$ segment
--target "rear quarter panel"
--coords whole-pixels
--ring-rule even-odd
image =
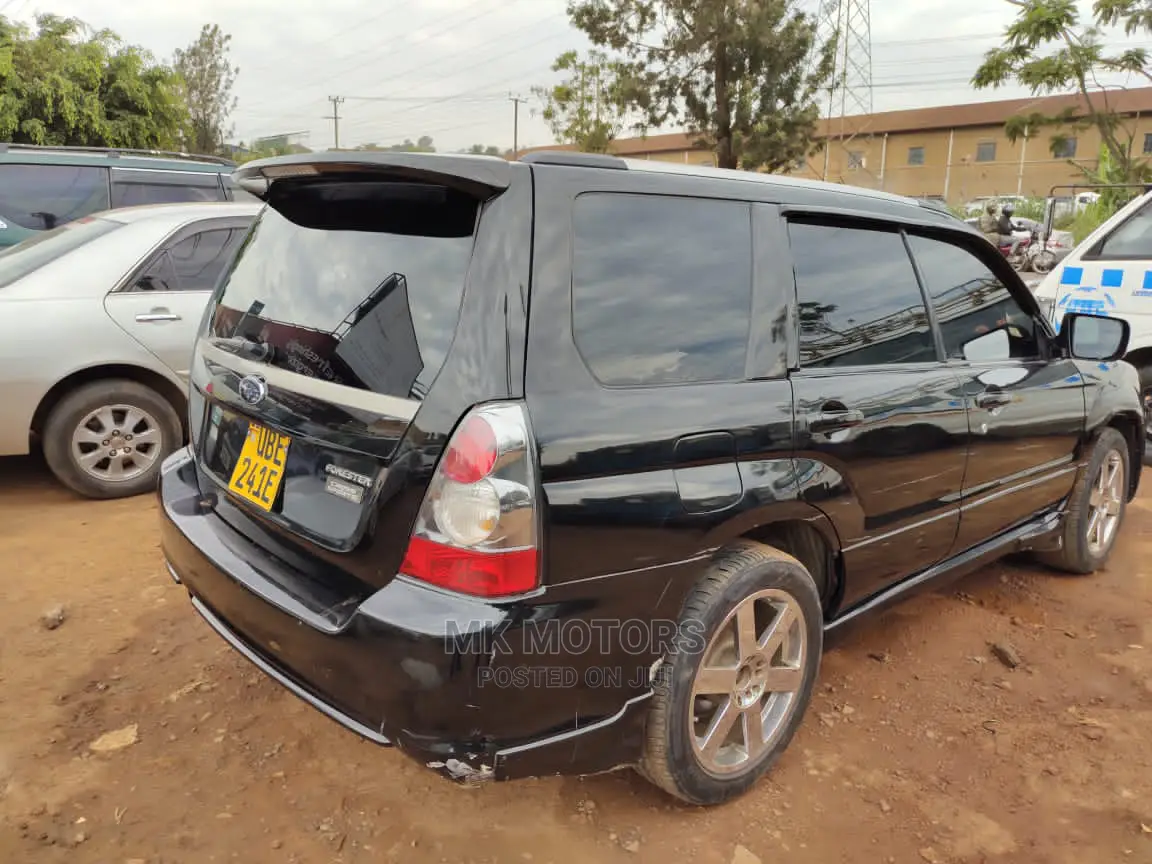
[[[44,396],[61,380],[80,371],[110,364],[136,366],[158,373],[180,387],[180,381],[160,361],[122,330],[104,311],[103,298],[120,277],[159,240],[156,227],[132,223],[44,267],[19,282],[0,290],[0,390],[5,400],[0,416],[0,455],[20,455],[28,452],[31,421]]]

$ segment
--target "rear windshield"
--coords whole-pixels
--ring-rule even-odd
[[[278,202],[275,194],[257,219],[221,287],[217,306],[208,321],[208,336],[254,340],[272,346],[272,364],[306,376],[402,398],[421,398],[438,372],[454,336],[471,249],[478,203],[442,188],[362,181],[309,189]]]
[[[34,235],[18,244],[0,252],[0,288],[11,284],[35,271],[55,259],[120,227],[121,223],[99,218],[87,217]]]

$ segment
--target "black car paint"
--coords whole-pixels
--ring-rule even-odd
[[[684,600],[718,548],[785,523],[812,527],[832,552],[831,583],[823,586],[828,631],[839,630],[865,613],[1018,549],[1050,547],[1060,526],[1061,506],[1094,431],[1111,423],[1139,424],[1139,401],[1125,365],[1054,361],[1064,379],[1052,381],[1047,367],[1028,371],[1015,389],[1045,411],[1021,432],[993,422],[973,445],[972,408],[952,403],[972,397],[979,370],[952,363],[831,375],[797,371],[795,290],[781,213],[820,214],[971,234],[971,228],[931,208],[814,185],[743,181],[711,173],[686,175],[551,165],[426,159],[403,154],[369,157],[407,178],[424,171],[488,190],[458,328],[441,372],[406,428],[398,424],[375,460],[386,468],[360,521],[337,537],[313,536],[232,500],[185,450],[170,459],[162,474],[163,546],[171,568],[211,625],[252,661],[329,715],[377,743],[391,743],[453,779],[507,778],[558,772],[594,773],[636,761],[641,749],[645,704],[662,654],[652,646],[634,652],[616,636],[593,651],[555,656],[526,650],[531,636],[559,623],[679,619]],[[571,207],[576,195],[602,190],[748,201],[755,227],[753,326],[744,382],[639,389],[605,388],[593,380],[570,333]],[[461,416],[475,403],[524,397],[541,468],[542,587],[531,595],[494,603],[455,595],[395,575],[437,457]],[[268,418],[315,449],[317,457],[297,470],[321,473],[323,461],[364,472],[364,429],[345,426],[345,445],[333,444],[331,405],[270,386]],[[964,461],[994,445],[1012,452],[1021,435],[1045,444],[1015,476],[967,485]],[[242,412],[236,363],[214,363],[202,353],[194,364],[193,385],[216,406]],[[492,686],[494,674],[558,665],[576,670],[577,686]],[[860,435],[829,436],[813,421],[835,402],[864,406]],[[1040,318],[1031,294],[999,256],[989,254],[988,264],[1032,316]],[[1071,362],[1083,371],[1088,416],[1061,396]],[[624,668],[619,687],[588,686],[595,668]],[[909,490],[882,480],[894,468],[907,477],[930,478]],[[914,379],[922,394],[911,400],[903,386]],[[296,165],[317,158],[301,156],[275,162]],[[336,506],[318,493],[312,507]],[[1141,459],[1132,459],[1134,493]],[[979,534],[965,530],[978,513]]]

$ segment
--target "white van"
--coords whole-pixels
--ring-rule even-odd
[[[1123,318],[1129,322],[1131,334],[1126,360],[1139,370],[1146,413],[1146,433],[1152,441],[1152,190],[1129,203],[1081,243],[1042,280],[1034,291],[1041,307],[1057,328],[1067,312],[1086,312]]]

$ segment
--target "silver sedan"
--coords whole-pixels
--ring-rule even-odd
[[[25,454],[38,445],[55,476],[76,492],[94,498],[122,497],[153,490],[162,458],[180,446],[185,436],[187,374],[193,343],[212,289],[240,245],[261,205],[244,203],[201,203],[137,207],[98,214],[43,233],[0,254],[0,456]]]

